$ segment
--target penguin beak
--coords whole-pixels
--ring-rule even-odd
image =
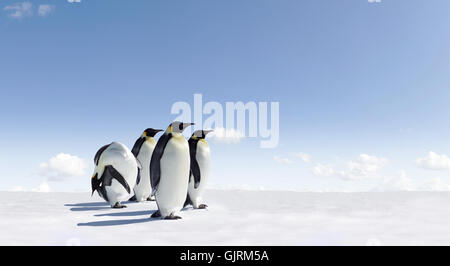
[[[214,132],[214,130],[205,130],[203,131],[205,135],[205,136],[210,133]]]
[[[160,132],[165,130],[159,129],[154,129],[152,132],[151,137],[153,137],[159,132]]]
[[[182,126],[182,130],[183,130],[190,126],[195,125],[195,123],[183,123]]]

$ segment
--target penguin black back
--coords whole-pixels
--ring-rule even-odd
[[[143,137],[139,137],[141,138],[137,139],[133,147],[131,152],[132,152],[135,157],[137,157],[142,146],[146,139]]]
[[[191,164],[190,169],[191,167],[191,173],[194,178],[195,184],[194,182],[194,187],[197,188],[200,183],[201,177],[200,168],[196,158],[197,144],[200,139],[191,137],[188,142],[190,154]]]
[[[94,160],[95,165],[99,165],[98,164],[101,154],[112,144],[109,144],[105,145],[99,149],[95,155]]]

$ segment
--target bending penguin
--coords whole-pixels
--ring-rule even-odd
[[[134,200],[140,202],[154,200],[151,196],[152,191],[150,177],[150,162],[152,154],[156,144],[154,137],[157,133],[164,130],[159,129],[147,128],[143,133],[141,137],[135,142],[134,146],[131,151],[138,160],[142,165],[141,176],[140,180],[135,184],[134,190],[135,196],[129,200]]]
[[[152,214],[151,218],[160,217],[167,219],[182,219],[176,214],[181,210],[186,199],[187,193],[190,170],[190,155],[188,142],[182,134],[183,130],[194,123],[184,123],[176,121],[171,123],[163,135],[159,138],[152,156],[150,167],[150,171],[151,183],[158,208],[158,211]]]
[[[124,208],[125,206],[120,204],[121,201],[127,200],[130,196],[131,190],[140,178],[140,164],[128,148],[124,145],[118,142],[112,142],[112,143],[104,146],[97,152],[94,159],[95,167],[91,182],[92,188],[92,195],[96,190],[100,196],[108,202],[109,202],[112,208]]]
[[[210,169],[210,148],[208,143],[205,139],[206,135],[213,130],[196,130],[188,141],[189,145],[191,164],[191,169],[189,182],[188,189],[188,194],[184,206],[192,205],[194,209],[205,209],[208,205],[201,203],[203,197],[201,197],[209,177]]]

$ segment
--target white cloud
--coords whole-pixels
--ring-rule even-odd
[[[23,192],[27,190],[23,187],[21,186],[14,186],[14,187],[9,190],[9,191],[14,192]]]
[[[41,176],[46,176],[51,180],[56,181],[61,180],[68,177],[76,176],[80,176],[84,175],[88,164],[85,160],[73,155],[61,153],[50,159],[48,161],[40,164],[39,168]]]
[[[227,129],[219,127],[220,128],[215,128],[213,132],[211,133],[210,134],[210,138],[215,141],[217,142],[230,144],[234,144],[239,143],[242,138],[244,138],[243,134],[234,129]]]
[[[386,178],[383,181],[379,186],[375,188],[375,191],[410,191],[414,190],[414,187],[411,178],[409,178],[404,170],[400,170],[397,175],[392,177]]]
[[[47,4],[42,4],[44,5],[39,5],[38,10],[38,15],[44,17],[50,14],[55,8],[55,6]]]
[[[308,154],[300,152],[301,153],[294,153],[294,157],[295,156],[299,158],[304,162],[309,163],[311,162],[311,156]]]
[[[378,158],[378,157],[365,154],[360,154],[355,161],[351,161],[347,163],[347,169],[339,174],[345,179],[352,180],[357,180],[372,177],[383,167],[387,164],[387,159],[383,158]]]
[[[30,190],[25,188],[21,186],[16,186],[9,190],[12,192],[30,192],[28,191],[34,192],[47,193],[52,191],[49,185],[46,181],[44,181],[36,188],[34,188]]]
[[[284,158],[277,155],[276,154],[273,158],[277,163],[282,164],[290,164],[293,162],[288,158]]]
[[[256,191],[264,191],[266,190],[265,187],[261,186],[254,186],[247,184],[226,184],[228,185],[220,184],[208,183],[207,185],[207,189],[222,190],[237,190]]]
[[[415,184],[411,178],[407,176],[406,172],[404,170],[400,170],[396,176],[385,178],[373,191],[450,191],[450,185],[446,182],[440,178],[434,178],[420,185]]]
[[[313,169],[313,174],[316,176],[327,177],[332,176],[335,172],[333,168],[332,167],[320,164],[317,164]]]
[[[427,182],[420,187],[419,186],[419,190],[428,191],[450,191],[450,185],[446,182],[445,182],[440,178],[433,178],[431,181]]]
[[[31,190],[33,192],[39,192],[46,193],[51,192],[51,188],[50,187],[46,181],[45,181],[39,185],[40,186],[36,188]]]
[[[12,17],[10,18],[20,19],[24,17],[32,16],[33,12],[32,7],[33,7],[32,3],[28,2],[23,2],[21,3],[17,3],[10,5],[4,7],[3,10],[9,12],[8,16]]]
[[[450,169],[450,158],[444,154],[440,155],[432,151],[430,151],[426,157],[422,158],[418,158],[416,161],[417,165],[425,169],[438,170],[443,170]]]
[[[79,3],[82,1],[80,0],[67,0],[67,2],[72,3]]]

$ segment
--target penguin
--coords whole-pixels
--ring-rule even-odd
[[[136,183],[134,190],[135,196],[131,199],[140,202],[154,200],[151,196],[152,191],[150,177],[150,162],[152,154],[156,144],[154,137],[157,133],[164,130],[159,129],[147,128],[143,133],[141,137],[135,142],[134,146],[131,151],[138,160],[142,165],[141,174],[141,178]]]
[[[112,142],[112,143],[104,146],[98,150],[94,158],[95,168],[91,181],[92,189],[92,196],[96,190],[101,198],[109,202],[112,208],[125,208],[125,205],[121,205],[121,201],[127,200],[130,196],[131,190],[135,185],[138,179],[140,179],[140,170],[142,167],[139,162],[127,147],[121,143],[117,142]]]
[[[158,208],[158,211],[152,214],[151,218],[159,217],[166,219],[182,219],[177,214],[183,207],[187,194],[190,171],[190,159],[189,146],[187,140],[182,134],[183,130],[194,124],[176,121],[171,123],[165,132],[159,139],[153,152],[150,165],[150,172],[151,184]]]
[[[188,142],[190,151],[190,167],[191,167],[189,183],[188,188],[188,194],[184,206],[192,205],[194,209],[203,209],[208,208],[206,204],[201,203],[202,199],[202,193],[205,189],[210,172],[210,148],[208,143],[205,139],[206,135],[213,130],[196,130],[192,135]]]

